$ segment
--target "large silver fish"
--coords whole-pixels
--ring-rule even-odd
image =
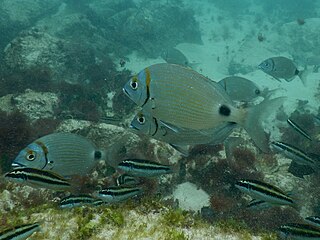
[[[36,140],[21,151],[13,162],[11,167],[27,167],[53,171],[63,176],[82,175],[87,174],[95,165],[100,159],[104,159],[105,155],[104,151],[99,151],[93,143],[84,137],[70,133],[54,133],[42,137]]]
[[[216,128],[205,131],[201,130],[197,130],[182,128],[180,128],[166,124],[159,120],[153,117],[149,114],[147,112],[139,111],[133,119],[129,127],[139,134],[141,133],[153,138],[170,144],[180,149],[185,147],[187,149],[187,145],[207,144],[211,144],[213,145],[221,143],[229,136],[232,131],[237,125],[233,123],[225,123],[220,126]]]
[[[264,97],[265,93],[267,93],[260,88],[253,82],[245,78],[236,76],[230,76],[225,78],[224,78],[218,82],[223,88],[227,93],[233,101],[246,102],[251,102],[255,100],[256,98],[260,96]]]
[[[291,59],[289,59],[285,57],[279,56],[281,57],[272,57],[265,60],[261,63],[260,63],[258,67],[264,72],[269,75],[280,81],[280,79],[284,79],[289,82],[293,80],[296,76],[299,76],[303,83],[304,84],[306,83],[307,71],[305,70],[299,71],[296,66]]]
[[[139,74],[132,77],[124,87],[124,91],[127,96],[146,111],[156,118],[166,123],[182,128],[197,130],[213,129],[227,123],[237,123],[245,128],[260,149],[267,152],[268,150],[268,141],[261,125],[262,120],[278,107],[283,102],[283,98],[278,98],[264,101],[260,104],[251,108],[237,108],[227,93],[219,84],[188,68],[178,65],[162,63],[153,65],[142,70]]]

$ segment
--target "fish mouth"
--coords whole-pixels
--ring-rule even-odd
[[[14,162],[10,165],[14,168],[25,167],[25,165],[18,163]]]
[[[124,87],[123,89],[122,89],[124,94],[130,98],[130,96],[128,92]]]
[[[139,131],[139,129],[134,126],[135,125],[130,124],[129,128],[132,129]]]

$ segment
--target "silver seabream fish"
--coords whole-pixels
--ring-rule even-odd
[[[104,159],[105,153],[97,149],[93,143],[84,137],[70,133],[54,133],[42,137],[36,140],[21,151],[13,162],[11,167],[27,167],[53,171],[63,176],[84,175],[90,171],[100,159]]]
[[[261,90],[255,83],[245,78],[236,76],[231,76],[224,78],[218,82],[223,88],[227,93],[233,101],[246,102],[251,102],[255,100],[258,96],[264,97],[266,96],[264,96],[266,92]],[[264,93],[264,95],[261,94]]]
[[[176,64],[188,67],[192,67],[192,63],[190,63],[186,56],[179,50],[173,47],[172,48],[168,48],[164,50],[161,54],[161,58],[167,62],[168,63],[172,64]]]
[[[270,184],[265,183],[257,180],[240,180],[235,183],[235,185],[240,191],[249,195],[253,198],[255,199],[262,200],[271,204],[276,205],[294,205],[294,202],[292,198],[288,196],[288,195],[278,188]]]
[[[34,232],[36,232],[40,230],[40,224],[38,223],[34,223],[32,224],[26,224],[18,226],[13,227],[15,228],[8,229],[0,233],[0,240],[24,240],[31,236]]]
[[[155,64],[142,70],[139,74],[133,76],[123,88],[124,93],[133,101],[154,117],[167,124],[183,128],[198,130],[213,129],[225,123],[237,123],[245,128],[256,144],[263,151],[268,152],[269,149],[267,137],[262,126],[262,121],[280,106],[285,98],[268,99],[257,105],[251,108],[237,108],[230,97],[222,87],[217,83],[192,70],[182,66],[171,64],[162,63],[160,64]]]
[[[280,81],[280,79],[284,79],[289,82],[293,80],[296,76],[300,76],[299,77],[305,86],[306,82],[307,69],[300,71],[298,70],[296,66],[291,59],[289,59],[285,57],[280,56],[278,57],[272,57],[267,59],[260,63],[258,67],[264,72],[269,75]]]
[[[174,172],[173,166],[164,165],[153,161],[141,159],[128,159],[124,160],[118,164],[118,169],[119,169],[125,172],[130,175],[138,177],[156,177],[165,174],[169,174]]]
[[[290,239],[303,240],[312,239],[316,240],[316,239],[320,240],[320,229],[311,225],[306,224],[294,223],[291,223],[283,225],[277,230],[279,231],[281,236],[285,239]]]
[[[139,111],[136,115],[131,122],[130,127],[135,133],[140,134],[144,134],[155,139],[171,144],[173,147],[178,148],[181,152],[181,149],[187,149],[191,146],[199,144],[207,144],[214,145],[222,143],[230,134],[237,124],[233,123],[224,123],[220,126],[213,129],[203,130],[197,130],[182,128],[163,123],[162,121],[157,119],[153,117],[145,111]],[[188,151],[182,151],[183,154],[187,155]]]
[[[98,198],[99,198],[105,202],[108,203],[115,203],[127,200],[135,196],[139,195],[143,192],[142,188],[138,187],[120,186],[113,186],[115,187],[111,187],[95,192],[93,195]]]
[[[17,168],[5,174],[4,178],[10,181],[27,185],[34,187],[46,188],[50,189],[59,190],[64,190],[69,189],[71,188],[71,184],[66,179],[59,175],[53,172],[49,171],[32,168],[20,167],[22,168]]]
[[[287,122],[293,129],[306,138],[311,141],[312,141],[312,139],[310,135],[305,131],[296,123],[291,119],[289,118],[288,117]]]
[[[97,206],[102,204],[104,202],[99,199],[92,197],[88,195],[81,195],[77,196],[69,196],[62,199],[59,204],[60,208],[70,208],[82,206],[87,205]]]

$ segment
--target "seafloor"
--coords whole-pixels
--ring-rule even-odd
[[[131,75],[154,63],[165,62],[160,57],[161,49],[175,47],[183,52],[200,73],[216,81],[228,75],[236,75],[248,78],[263,88],[279,89],[275,95],[288,97],[280,110],[265,120],[265,128],[272,140],[281,140],[313,153],[319,154],[319,127],[313,118],[319,114],[319,53],[320,5],[309,1],[304,1],[304,12],[296,4],[277,5],[273,8],[264,3],[256,6],[255,1],[141,1],[122,0],[92,1],[32,0],[0,0],[1,59],[0,74],[0,170],[2,174],[10,170],[11,163],[20,150],[39,137],[54,132],[71,132],[85,136],[102,149],[111,150],[110,163],[117,162],[124,157],[143,158],[166,164],[179,164],[181,172],[154,179],[144,179],[147,191],[141,196],[122,203],[105,206],[87,206],[71,209],[59,209],[58,202],[70,193],[28,187],[8,182],[0,177],[0,232],[5,228],[27,223],[40,222],[42,230],[29,239],[224,239],[277,239],[276,228],[289,222],[303,222],[303,218],[312,215],[320,215],[320,177],[318,172],[299,178],[288,171],[291,160],[279,154],[262,154],[253,144],[246,132],[240,128],[235,130],[224,145],[194,147],[188,157],[183,157],[168,144],[129,132],[128,125],[138,108],[122,93],[122,88]],[[244,178],[253,178],[273,184],[287,192],[291,192],[298,203],[296,209],[289,207],[278,207],[251,210],[245,209],[250,197],[240,193],[234,186],[235,181]],[[297,77],[290,82],[274,80],[256,67],[265,58],[279,55],[294,59],[299,67],[311,69],[305,87]],[[90,175],[76,179],[82,186],[75,192],[88,193],[113,183],[114,170],[108,163],[101,161]],[[295,118],[312,136],[313,141],[309,141],[291,129],[286,122],[287,117]]]

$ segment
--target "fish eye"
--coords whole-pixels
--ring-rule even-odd
[[[138,82],[136,81],[132,81],[131,80],[130,85],[133,90],[136,90],[138,87]]]
[[[32,151],[29,151],[26,155],[26,157],[25,155],[26,160],[31,161],[35,160],[36,156],[36,153]]]
[[[137,121],[138,121],[140,125],[141,123],[141,125],[145,123],[145,118],[146,117],[141,116],[137,117]]]
[[[258,89],[256,89],[255,92],[256,95],[258,95],[262,92]]]

